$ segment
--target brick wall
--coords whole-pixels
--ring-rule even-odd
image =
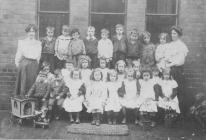
[[[182,0],[180,1],[179,22],[180,26],[183,27],[183,34],[184,32],[183,39],[185,43],[186,43],[189,48],[189,52],[190,51],[188,55],[186,64],[185,73],[187,80],[187,84],[190,91],[195,92],[202,89],[203,88],[203,84],[205,81],[205,70],[204,70],[206,67],[205,63],[206,57],[205,59],[206,51],[206,30],[205,26],[206,16],[205,18],[206,10],[206,1],[202,0],[195,0],[197,1],[191,0]]]
[[[3,109],[8,109],[9,105],[9,98],[11,94],[12,94],[14,89],[15,83],[16,68],[14,64],[14,55],[16,51],[16,48],[17,40],[24,37],[25,33],[24,30],[26,26],[30,23],[34,23],[37,21],[35,20],[36,14],[36,0],[0,0],[0,110]]]

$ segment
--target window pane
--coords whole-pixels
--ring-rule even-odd
[[[55,28],[55,36],[59,36],[61,33],[61,29],[62,25],[67,24],[69,24],[69,14],[52,14],[44,13],[40,13],[39,18],[39,37],[42,37],[46,35],[46,27],[49,26],[54,26]]]
[[[40,0],[40,11],[69,11],[69,0]]]
[[[110,35],[113,35],[115,31],[115,25],[118,24],[123,24],[124,26],[124,15],[100,15],[92,14],[91,17],[91,25],[95,27],[96,29],[96,35],[99,39],[100,37],[100,30],[103,28],[105,28],[109,30],[110,31]]]
[[[127,0],[91,0],[91,11],[94,12],[107,12],[120,13],[124,13],[125,9],[125,1]]]
[[[152,35],[151,39],[153,43],[157,43],[158,41],[158,35],[162,32],[166,32],[168,33],[170,27],[174,25],[176,25],[176,16],[147,16],[147,26],[146,24],[147,29],[151,34]]]
[[[176,0],[147,0],[147,13],[160,14],[176,14]]]

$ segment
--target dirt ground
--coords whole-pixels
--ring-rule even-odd
[[[73,134],[67,133],[66,128],[66,127],[69,123],[67,120],[53,121],[48,129],[37,128],[33,128],[30,124],[26,124],[22,126],[16,125],[12,125],[9,120],[10,113],[4,111],[0,111],[0,140],[1,138],[14,139],[62,139],[83,140],[136,140],[205,140],[206,138],[206,133],[203,133],[198,130],[195,126],[193,126],[191,122],[185,122],[184,126],[180,125],[183,123],[176,124],[178,125],[174,128],[166,128],[162,125],[159,125],[149,131],[145,131],[139,126],[134,125],[132,124],[128,124],[129,130],[129,135],[127,136],[103,136],[91,135]]]

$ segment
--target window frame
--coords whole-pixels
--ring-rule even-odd
[[[96,12],[92,11],[92,0],[89,0],[89,18],[88,22],[90,22],[87,24],[91,25],[91,19],[92,15],[91,17],[92,14],[97,15],[123,15],[124,17],[124,26],[126,31],[127,29],[127,10],[128,0],[124,0],[125,4],[125,5],[124,9],[125,8],[124,12],[119,13],[121,12],[116,13],[118,12]]]
[[[36,0],[37,5],[36,3],[37,6],[36,7],[37,13],[36,11],[37,14],[37,18],[36,16],[37,22],[38,30],[39,28],[40,23],[39,25],[40,18],[39,20],[40,16],[41,13],[56,14],[68,14],[68,22],[70,25],[70,13],[71,15],[70,10],[71,12],[70,8],[71,9],[70,5],[71,6],[70,4],[71,0],[67,0],[69,1],[69,6],[68,4],[69,9],[66,11],[46,11],[40,10],[40,0]],[[37,32],[37,36],[39,39],[40,34],[39,36],[39,29]]]
[[[146,31],[148,29],[147,26],[147,21],[148,23],[147,18],[149,16],[175,16],[176,21],[175,22],[177,26],[179,23],[179,10],[180,0],[176,0],[176,8],[175,12],[177,13],[173,14],[168,14],[154,13],[148,13],[147,10],[148,12],[147,6],[147,5],[146,5],[145,12],[145,25]],[[147,4],[147,0],[146,1],[146,3]]]

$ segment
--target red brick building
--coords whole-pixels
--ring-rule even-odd
[[[148,30],[152,33],[152,40],[156,42],[158,32],[167,31],[171,25],[180,25],[183,29],[184,34],[183,36],[183,40],[187,45],[190,51],[188,55],[185,67],[185,73],[187,80],[188,97],[192,97],[192,94],[199,90],[202,90],[206,82],[206,62],[205,64],[206,56],[206,0],[126,0],[0,0],[0,109],[9,109],[9,97],[13,93],[15,82],[16,68],[14,64],[14,58],[17,46],[17,40],[23,38],[25,35],[24,28],[30,23],[38,24],[40,31],[39,29],[38,37],[44,36],[45,28],[48,25],[52,25],[56,27],[56,35],[59,35],[62,24],[68,24],[72,27],[78,27],[81,31],[81,35],[84,36],[88,25],[94,25],[97,29],[97,37],[100,28],[105,27],[109,29],[113,33],[115,24],[120,23],[124,24],[127,31],[131,30],[132,28],[136,28],[141,31]]]

